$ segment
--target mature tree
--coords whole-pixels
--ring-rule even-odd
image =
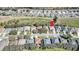
[[[16,35],[17,34],[17,30],[14,30],[10,32],[9,35]]]
[[[1,21],[0,26],[4,26],[4,25]]]
[[[57,21],[57,16],[53,16],[55,17],[53,19],[56,24]]]

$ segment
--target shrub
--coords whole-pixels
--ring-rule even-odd
[[[38,33],[41,33],[39,34],[43,33],[47,33],[47,29],[45,28],[40,28],[42,29],[38,29]]]
[[[17,34],[17,30],[14,30],[10,32],[9,35],[16,35]]]

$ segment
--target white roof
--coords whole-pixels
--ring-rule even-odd
[[[8,38],[9,37],[0,37],[0,41],[1,41]]]
[[[0,38],[0,41],[4,40]]]

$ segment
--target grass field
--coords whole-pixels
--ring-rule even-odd
[[[61,18],[63,19],[58,19],[57,23],[58,21],[58,24],[68,25],[69,26],[75,27],[79,27],[79,18]]]
[[[47,47],[46,49],[36,48],[31,50],[25,49],[23,48],[22,50],[19,48],[22,48],[22,46],[7,46],[2,50],[4,51],[69,51],[71,50],[67,50],[62,48],[55,48],[55,47],[48,49]]]
[[[17,16],[18,17],[12,16],[0,16],[0,23],[3,22],[1,23],[6,22],[15,20],[19,20],[18,24],[22,25],[20,24],[33,25],[33,24],[42,25],[42,24],[45,25],[45,24],[49,25],[49,20],[51,20],[51,18],[45,17],[31,17]],[[79,18],[59,18],[58,20],[57,18],[57,23],[60,24],[71,26],[75,27],[79,27]]]

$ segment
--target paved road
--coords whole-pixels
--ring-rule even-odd
[[[60,36],[60,34],[31,34],[31,36],[54,36],[54,37],[57,37]],[[62,34],[61,35],[62,35]]]

